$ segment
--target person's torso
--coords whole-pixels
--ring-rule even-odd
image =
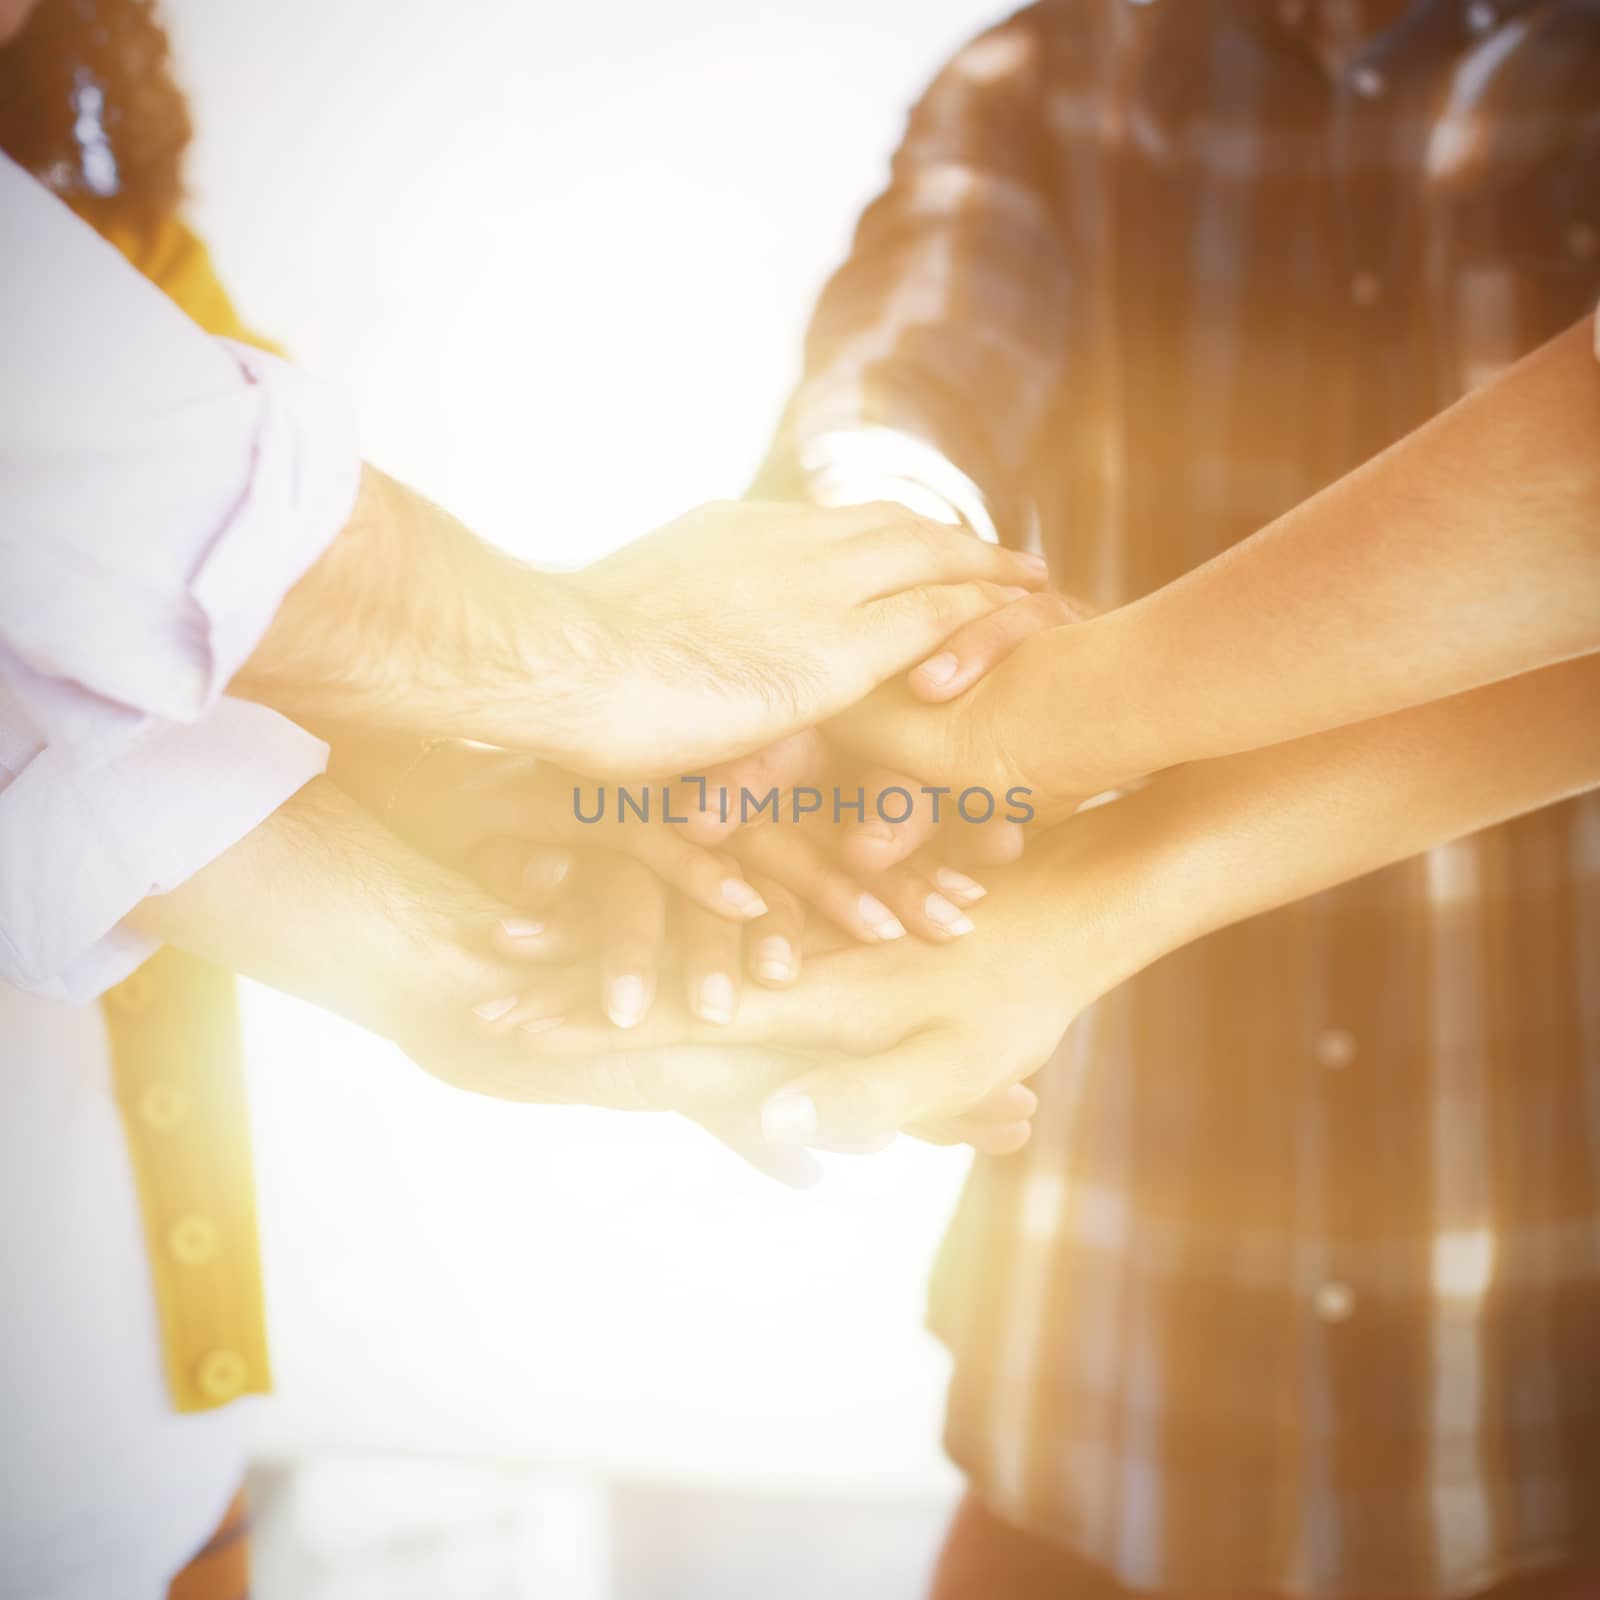
[[[1600,801],[1592,794],[1452,844],[1204,940],[1160,962],[1082,1017],[1044,1075],[1034,1141],[1017,1158],[979,1163],[940,1269],[934,1319],[958,1354],[949,1439],[994,1505],[1117,1566],[1125,1582],[1378,1592],[1472,1587],[1517,1564],[1574,1552],[1600,1489],[1600,1392],[1592,1379],[1600,1335]],[[1065,376],[1032,485],[1056,582],[1106,605],[1167,583],[1286,511],[1593,309],[1600,292],[1600,5],[1593,0],[1415,0],[1388,31],[1364,38],[1321,29],[1315,0],[1065,0],[1043,8],[1050,157],[1074,272]]]

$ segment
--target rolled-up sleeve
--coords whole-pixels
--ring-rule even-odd
[[[262,638],[288,589],[312,566],[349,518],[361,472],[353,425],[344,407],[315,381],[270,355],[208,336],[43,187],[0,157],[0,719],[0,978],[23,987],[83,1000],[122,978],[151,950],[122,923],[141,898],[173,888],[254,828],[326,764],[323,743],[269,709],[225,696],[225,687]]]
[[[349,517],[361,470],[353,425],[345,408],[316,381],[273,356],[206,335],[67,208],[13,163],[0,159],[0,347],[6,352],[0,423],[0,670],[49,742],[93,743],[133,734],[142,715],[192,722],[212,707],[262,636],[287,591],[319,557]]]
[[[155,942],[122,925],[128,913],[147,896],[172,890],[249,833],[327,766],[327,745],[279,714],[258,704],[225,697],[195,723],[150,722],[138,738],[101,763],[80,749],[59,745],[41,748],[12,773],[0,767],[0,978],[20,988],[77,1001],[91,998],[124,977],[155,951]]]

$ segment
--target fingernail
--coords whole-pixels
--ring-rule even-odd
[[[513,997],[484,1003],[474,1008],[475,1014],[486,1022],[495,1022],[506,1016],[518,1003],[517,998]]]
[[[816,1136],[817,1128],[817,1117],[815,1105],[808,1095],[780,1093],[769,1099],[762,1108],[761,1125],[763,1134],[771,1143],[792,1145],[805,1143]]]
[[[795,972],[795,958],[793,948],[788,939],[780,936],[773,936],[762,940],[758,946],[758,974],[769,981],[782,982],[788,981]]]
[[[889,907],[872,895],[863,893],[858,900],[858,912],[877,937],[884,940],[896,939],[904,936],[906,931]]]
[[[514,940],[522,940],[536,938],[544,933],[546,927],[540,922],[523,919],[503,919],[500,925],[506,936]]]
[[[1024,1085],[1011,1085],[1000,1098],[1001,1104],[1001,1115],[1008,1116],[1011,1120],[1024,1121],[1030,1118],[1038,1109],[1038,1099],[1036,1094]]]
[[[973,902],[986,896],[987,888],[965,874],[948,867],[941,867],[935,871],[935,881],[949,894],[964,902]]]
[[[1005,586],[1000,589],[1001,596],[1009,601],[1015,601],[1028,597],[1030,591],[1024,588],[1016,586]]]
[[[953,652],[945,651],[926,660],[916,669],[916,674],[934,685],[942,685],[948,683],[956,676],[960,666],[959,658]]]
[[[743,917],[752,918],[766,914],[768,908],[762,896],[747,882],[739,878],[727,878],[721,883],[721,893],[724,900],[738,910]]]
[[[647,994],[644,980],[636,974],[628,974],[612,979],[608,987],[607,1014],[614,1025],[625,1029],[637,1026],[645,1014]]]
[[[925,901],[924,908],[929,920],[952,935],[960,935],[972,931],[974,925],[971,919],[955,905],[941,894],[930,892]]]
[[[531,1019],[521,1024],[519,1028],[520,1032],[532,1035],[541,1034],[561,1026],[565,1019],[560,1016]]]
[[[721,1024],[731,1022],[734,1008],[734,989],[730,977],[722,973],[708,974],[702,981],[699,990],[699,1013],[704,1020]]]
[[[1042,555],[1032,552],[1016,552],[1018,561],[1029,569],[1041,575],[1048,573],[1048,563]]]
[[[547,892],[560,884],[567,876],[571,867],[571,858],[564,855],[541,855],[525,864],[522,875],[523,890],[534,893]]]

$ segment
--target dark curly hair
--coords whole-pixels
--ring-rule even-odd
[[[148,229],[176,211],[182,199],[184,157],[193,132],[187,105],[173,73],[169,41],[154,0],[41,0],[16,37],[0,50],[0,149],[38,176],[98,227],[121,222]]]

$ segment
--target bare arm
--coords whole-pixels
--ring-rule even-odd
[[[796,985],[783,992],[747,993],[726,1037],[836,1050],[843,1058],[786,1088],[769,1109],[769,1131],[796,1141],[862,1136],[950,1115],[1040,1067],[1083,1007],[1161,956],[1209,932],[1372,871],[1436,845],[1600,784],[1600,654],[1590,656],[1377,720],[1173,771],[1123,800],[1090,810],[1048,838],[1027,864],[992,874],[985,918],[969,937],[935,952],[885,946],[815,956]],[[665,1016],[640,1031],[640,1043],[676,1041]],[[584,1048],[593,1042],[574,1034],[553,1037],[541,1048]],[[709,1030],[680,1025],[677,1037],[709,1039]]]
[[[442,1010],[452,1010],[465,1037],[476,1005],[520,992],[530,982],[527,968],[495,956],[488,942],[496,919],[509,911],[465,878],[437,865],[402,842],[327,779],[311,782],[256,829],[172,892],[147,898],[128,919],[136,930],[313,1002],[403,1043],[424,1019],[436,1023]]]
[[[1595,361],[1592,324],[1586,320],[1364,467],[1253,537],[1147,599],[1103,618],[1115,669],[1105,688],[1121,707],[1133,771],[1254,748],[1433,700],[1600,648],[1600,364]],[[1064,662],[1043,687],[1066,697],[1075,691],[1071,665]],[[1059,634],[1101,662],[1091,625]]]
[[[843,722],[841,736],[926,779],[1019,782],[1068,801],[1183,762],[1250,750],[1419,705],[1600,648],[1600,368],[1586,320],[1372,461],[1244,542],[1146,598],[1083,624],[1036,634],[942,716],[889,692]],[[910,686],[924,700],[950,697],[919,671]]]
[[[995,549],[885,504],[838,510],[752,503],[708,505],[576,574],[544,574],[489,547],[426,498],[366,467],[355,513],[329,549],[289,594],[232,689],[309,724],[470,738],[533,751],[590,774],[671,775],[787,735],[849,705],[952,632],[1002,602],[997,585],[1040,586],[1044,571],[1037,559]]]
[[[310,783],[263,824],[172,892],[145,900],[129,918],[135,929],[330,1010],[396,1042],[423,1070],[455,1087],[505,1100],[586,1104],[622,1110],[672,1110],[700,1121],[766,1171],[783,1167],[754,1153],[746,1133],[762,1094],[798,1070],[795,1061],[771,1049],[660,1050],[626,1061],[609,1054],[618,1036],[603,1021],[596,1026],[603,1043],[591,1059],[546,1061],[528,1049],[522,1019],[595,1014],[596,963],[557,950],[543,967],[496,953],[493,929],[512,908],[403,843],[329,781]],[[514,996],[518,1010],[486,1016],[478,1007]]]

